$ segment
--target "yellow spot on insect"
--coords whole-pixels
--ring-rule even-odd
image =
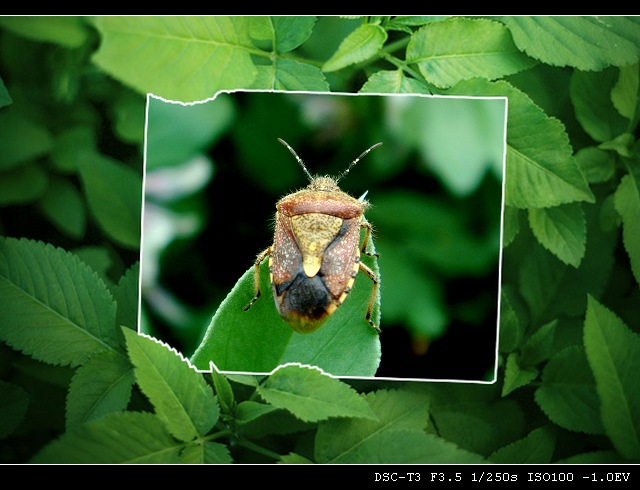
[[[319,256],[305,255],[303,261],[303,269],[307,277],[313,277],[317,274],[320,269],[321,265],[321,259]]]

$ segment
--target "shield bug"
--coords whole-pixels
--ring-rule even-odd
[[[302,160],[286,142],[278,138],[297,160],[310,181],[308,187],[281,198],[276,205],[274,243],[259,254],[254,263],[255,296],[243,309],[247,310],[260,298],[260,264],[269,256],[270,280],[277,309],[280,315],[298,333],[310,333],[316,331],[324,322],[343,303],[351,289],[359,271],[363,272],[374,282],[365,318],[379,334],[381,329],[371,319],[373,307],[378,287],[378,279],[375,273],[360,260],[360,253],[377,256],[368,252],[367,247],[371,234],[371,226],[364,217],[364,212],[370,204],[363,198],[357,199],[338,188],[338,183],[362,158],[383,143],[377,143],[365,151],[349,165],[347,169],[336,178],[325,176],[312,176]],[[363,242],[360,247],[360,231],[363,227],[365,231]]]

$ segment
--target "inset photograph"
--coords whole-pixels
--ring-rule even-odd
[[[203,102],[187,104],[148,95],[147,104],[141,281],[141,331],[177,348],[198,370],[248,374],[268,374],[281,365],[292,363],[315,366],[330,375],[342,378],[492,383],[496,378],[507,100],[503,97],[452,97],[426,94],[356,94],[239,91],[222,92]]]

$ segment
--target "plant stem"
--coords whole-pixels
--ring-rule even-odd
[[[410,37],[403,37],[405,38],[398,39],[389,44],[385,46],[383,51],[386,53],[392,53],[398,50],[403,49],[407,46],[410,40]]]
[[[244,439],[238,439],[238,445],[242,446],[255,452],[276,460],[278,460],[281,455],[275,452],[263,447],[256,444],[251,441]]]
[[[420,81],[429,87],[431,86],[421,75],[410,67],[407,63],[392,55],[387,52],[387,50],[383,50],[381,53],[381,57],[398,68],[402,70],[409,75],[415,79]]]
[[[202,438],[202,440],[208,441],[212,441],[220,438],[225,437],[233,436],[233,432],[231,430],[225,429],[226,430],[221,430],[208,435]]]

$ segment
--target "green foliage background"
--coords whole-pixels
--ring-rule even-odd
[[[2,17],[0,23],[0,330],[0,459],[4,462],[283,462],[385,462],[640,462],[640,374],[640,166],[638,145],[640,18],[577,17],[455,18],[422,17],[148,18]],[[222,89],[240,89],[402,93],[508,97],[507,151],[498,381],[492,385],[337,380],[305,366],[286,366],[265,377],[197,373],[177,351],[136,332],[145,98],[148,91],[171,100],[196,101]],[[189,134],[190,152],[201,153],[222,137],[247,138],[247,133],[226,135],[230,122],[211,115],[208,131]],[[430,166],[429,174],[438,184],[441,216],[460,199],[460,180]],[[208,207],[197,190],[165,207],[177,211],[198,209],[192,228]],[[392,179],[395,162],[413,162],[393,147],[398,159],[384,153],[372,160],[390,165],[372,171],[373,179]],[[477,177],[462,201],[477,203],[491,178]],[[355,140],[356,147],[332,151],[332,161],[347,162],[369,145]],[[207,318],[213,305],[202,303],[186,308],[179,302],[175,311]],[[196,345],[201,333],[183,332],[185,345]],[[259,181],[280,182],[289,189],[297,177]],[[229,167],[216,163],[212,183]],[[409,330],[413,341],[428,338],[426,334]],[[264,245],[249,241],[251,256]],[[445,275],[447,288],[460,276]],[[228,279],[233,283],[249,263]],[[269,195],[264,210],[274,205]]]

